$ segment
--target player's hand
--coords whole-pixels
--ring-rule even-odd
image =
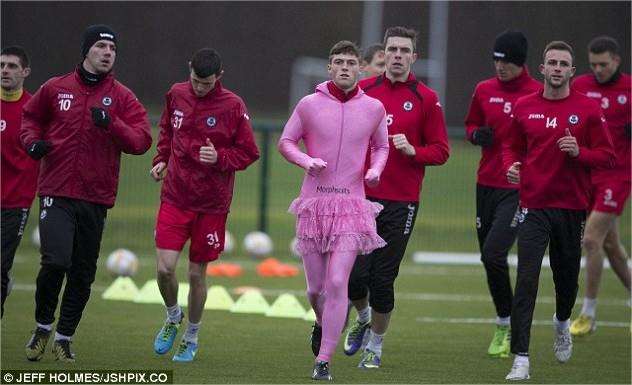
[[[389,139],[392,139],[394,147],[398,150],[404,154],[408,156],[414,156],[416,153],[415,149],[408,141],[405,134],[396,134],[394,135],[389,135]]]
[[[107,129],[111,121],[111,119],[106,110],[96,107],[91,107],[91,111],[93,123],[98,127],[102,128]]]
[[[163,180],[165,175],[163,174],[165,173],[167,164],[164,162],[158,162],[150,171],[150,176],[157,182]]]
[[[39,140],[31,143],[28,147],[27,152],[30,157],[35,160],[39,160],[45,156],[52,148],[52,144],[50,142],[43,140]]]
[[[520,182],[520,172],[521,162],[514,162],[508,170],[506,174],[508,182],[514,184],[519,184]]]
[[[563,152],[567,153],[570,157],[575,158],[579,155],[579,147],[577,143],[576,138],[570,132],[569,128],[565,128],[565,136],[561,137],[557,142],[559,149]]]
[[[217,152],[213,145],[211,141],[207,137],[206,142],[206,146],[201,146],[200,149],[199,156],[200,162],[208,164],[215,164],[217,161]]]
[[[374,188],[378,186],[380,178],[380,173],[374,169],[368,169],[365,175],[364,180],[367,186],[371,188]]]
[[[325,169],[327,166],[327,162],[319,158],[310,158],[305,167],[306,172],[311,176],[315,177],[319,175],[321,171]]]
[[[482,147],[490,147],[493,143],[493,132],[491,128],[487,127],[479,127],[473,131],[471,141],[474,145],[478,145]]]

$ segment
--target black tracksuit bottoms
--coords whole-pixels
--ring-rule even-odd
[[[55,313],[64,277],[66,277],[66,284],[60,305],[59,320],[56,329],[62,335],[70,336],[74,334],[90,295],[91,285],[94,281],[96,272],[101,240],[107,213],[106,206],[81,200],[59,197],[44,196],[40,198],[40,209],[41,267],[37,278],[35,298],[36,303],[35,314],[36,321],[41,324],[52,324],[55,319]]]
[[[486,271],[488,287],[494,303],[497,316],[506,317],[510,316],[513,297],[507,260],[508,253],[516,238],[518,227],[518,200],[518,190],[490,187],[477,184],[476,191],[476,221],[477,233],[482,262]]]
[[[10,273],[14,260],[15,254],[24,232],[29,213],[29,208],[11,208],[11,209],[1,209],[1,301],[1,317],[4,313],[4,304],[9,292]]]
[[[357,256],[350,276],[348,288],[348,298],[353,301],[361,299],[369,295],[369,303],[373,310],[383,314],[390,313],[394,307],[394,282],[398,274],[400,265],[405,254],[406,247],[413,230],[418,210],[418,202],[403,202],[368,198],[385,206],[376,219],[377,233],[388,243],[385,247],[375,250],[370,254]]]
[[[511,350],[513,354],[528,355],[530,332],[538,289],[539,277],[543,257],[548,245],[550,262],[555,287],[557,320],[566,320],[570,318],[572,309],[575,303],[578,287],[578,279],[580,267],[581,246],[586,214],[584,210],[577,210],[549,208],[551,209],[533,209],[523,210],[524,221],[520,226],[518,233],[518,263],[515,293],[511,316]]]

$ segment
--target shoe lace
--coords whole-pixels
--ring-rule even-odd
[[[72,353],[70,350],[70,345],[71,341],[63,340],[59,341],[58,342],[59,347],[60,346],[62,354],[67,358],[71,358],[72,357]]]
[[[319,375],[322,375],[328,373],[329,369],[329,365],[328,362],[322,361],[318,363],[318,365],[317,370]]]
[[[164,341],[165,341],[169,340],[171,335],[175,330],[176,329],[175,324],[171,323],[168,323],[163,329],[163,331],[161,335],[161,339]]]
[[[183,341],[180,345],[179,345],[177,354],[180,355],[184,354],[186,352],[187,348],[187,343]]]
[[[33,335],[33,336],[28,346],[31,349],[40,349],[43,347],[44,341],[45,336],[46,338],[47,332],[42,330],[38,328],[32,331]]]
[[[364,362],[370,362],[374,361],[376,355],[377,354],[372,351],[368,350],[364,359]]]
[[[494,345],[498,345],[502,344],[504,339],[506,335],[507,334],[505,330],[499,328],[494,332],[493,343]]]
[[[349,331],[349,336],[354,339],[358,338],[363,331],[365,329],[363,329],[366,324],[363,324],[358,321],[356,321],[356,322],[351,328],[350,333]]]

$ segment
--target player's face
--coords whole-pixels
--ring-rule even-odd
[[[389,37],[387,40],[385,50],[385,60],[387,73],[394,77],[400,77],[408,74],[412,64],[417,58],[417,54],[413,52],[413,45],[410,38],[400,37]]]
[[[93,44],[85,58],[84,63],[85,69],[92,73],[99,74],[108,73],[113,67],[116,57],[116,44],[108,40],[100,40]]]
[[[0,55],[1,79],[1,87],[6,91],[13,91],[22,88],[24,80],[30,73],[30,67],[23,68],[18,57],[14,55]]]
[[[599,54],[589,53],[589,63],[592,71],[596,78],[599,83],[605,83],[609,81],[613,75],[617,70],[620,64],[620,57],[609,52],[604,52]]]
[[[553,88],[561,88],[568,85],[570,79],[574,74],[576,69],[572,64],[572,57],[569,51],[561,50],[556,50],[554,49],[547,52],[544,58],[544,64],[540,64],[540,71],[544,78],[546,84]]]
[[[370,63],[364,65],[361,69],[366,77],[371,77],[378,76],[384,73],[385,69],[385,55],[384,51],[376,51]]]
[[[194,92],[197,97],[202,97],[206,96],[209,92],[213,90],[217,81],[218,81],[222,74],[219,75],[213,74],[207,77],[202,78],[198,76],[192,68],[190,74],[190,81]]]
[[[494,60],[494,65],[497,77],[500,81],[505,82],[509,81],[516,78],[522,73],[523,67],[517,65],[513,63],[507,62],[500,60]]]
[[[331,79],[337,87],[343,90],[350,90],[354,88],[358,81],[360,69],[359,64],[359,58],[352,54],[343,53],[332,56],[328,65],[328,72]]]

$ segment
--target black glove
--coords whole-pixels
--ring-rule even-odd
[[[493,133],[491,128],[487,127],[480,127],[473,131],[472,136],[471,142],[476,145],[479,145],[483,147],[487,147],[492,145],[493,141]]]
[[[632,138],[631,127],[631,123],[627,123],[624,127],[624,132],[628,140]]]
[[[43,157],[49,152],[52,147],[51,143],[47,141],[42,140],[38,140],[31,143],[27,148],[27,152],[30,157],[35,160],[39,160]]]
[[[91,109],[92,115],[92,119],[95,125],[102,128],[107,129],[111,121],[111,119],[106,110],[102,109],[103,108],[92,107]]]

